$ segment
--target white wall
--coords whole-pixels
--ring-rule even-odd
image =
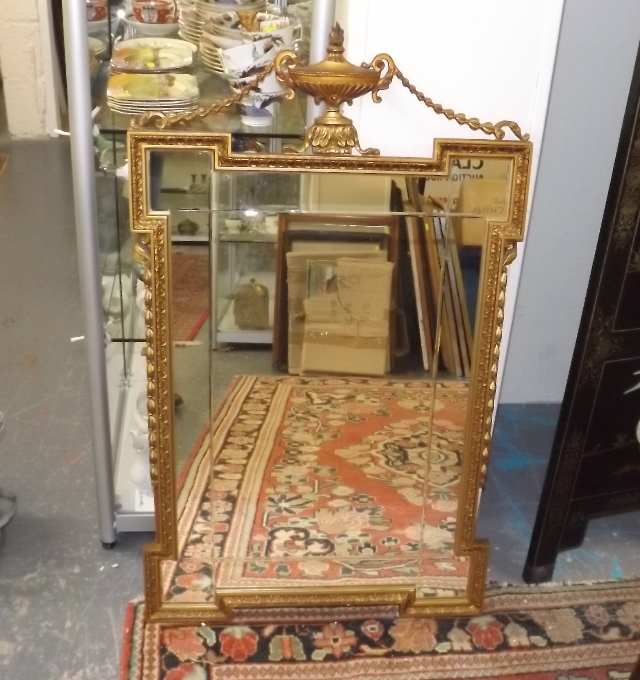
[[[347,57],[355,63],[370,59],[379,52],[388,52],[405,75],[421,90],[437,102],[485,121],[516,120],[526,132],[533,132],[534,116],[539,95],[538,84],[543,66],[548,68],[547,53],[554,55],[562,3],[557,0],[485,0],[480,3],[475,0],[428,1],[424,0],[395,0],[391,3],[374,0],[338,0],[336,16],[346,27]],[[433,137],[453,137],[488,138],[482,133],[472,131],[433,113],[420,103],[396,81],[387,92],[382,93],[383,104],[374,104],[369,96],[356,101],[353,107],[345,107],[345,113],[354,118],[363,145],[380,147],[384,155],[431,156]],[[555,22],[555,35],[548,25],[552,18]]]
[[[354,63],[369,61],[379,52],[388,52],[406,77],[420,90],[444,107],[486,121],[515,120],[535,145],[530,200],[533,194],[550,90],[563,5],[563,0],[420,0],[395,0],[391,3],[377,0],[337,0],[336,18],[346,30],[347,56]],[[357,100],[351,108],[345,106],[345,113],[354,119],[363,146],[379,147],[384,155],[431,156],[434,137],[488,138],[482,133],[473,131],[429,110],[396,81],[382,96],[382,104],[374,104],[370,97]],[[510,267],[501,358],[503,364],[509,342],[524,245],[519,248],[520,256]]]
[[[529,232],[501,396],[502,403],[558,402],[562,400],[607,194],[640,35],[640,2],[636,0],[567,0],[562,23],[556,65],[536,188],[529,226]]]
[[[49,0],[0,0],[0,57],[9,130],[13,137],[42,137],[57,126],[57,106],[53,76],[53,52],[50,34]]]

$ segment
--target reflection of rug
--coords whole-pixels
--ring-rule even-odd
[[[452,556],[467,386],[459,382],[438,383],[431,443],[429,439],[431,392],[424,382],[402,382],[355,378],[246,377],[237,380],[214,419],[213,440],[215,463],[213,484],[209,484],[208,439],[194,459],[180,502],[181,561],[166,576],[165,587],[169,601],[209,601],[213,554],[229,558],[218,566],[217,581],[220,587],[267,587],[294,581],[307,585],[362,584],[373,578],[413,584],[418,574],[428,577],[429,588],[453,596],[466,587],[467,561]],[[425,504],[425,477],[428,446],[432,444]]]
[[[130,603],[126,619],[121,680],[353,680],[414,680],[468,678],[535,680],[626,680],[640,651],[640,581],[581,586],[545,586],[488,589],[484,614],[475,618],[431,619],[354,618],[345,610],[333,613],[331,624],[292,619],[287,625],[270,623],[267,616],[252,625],[245,622],[211,627],[177,627],[143,626],[143,603]]]
[[[0,155],[0,177],[8,164],[9,157],[5,155],[1,154]]]
[[[172,304],[171,308],[173,341],[189,341],[193,340],[209,316],[210,308],[210,260],[208,254],[194,253],[174,252],[171,259],[172,265]]]

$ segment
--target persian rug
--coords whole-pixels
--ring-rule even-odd
[[[172,304],[171,308],[173,341],[192,341],[208,318],[210,311],[210,260],[208,254],[178,252],[174,252],[171,259],[172,267]]]
[[[467,587],[468,561],[453,555],[453,550],[468,386],[461,382],[438,383],[434,392],[423,382],[406,382],[361,378],[247,376],[236,379],[213,418],[212,435],[204,437],[187,470],[183,472],[178,503],[180,560],[165,564],[164,587],[166,601],[202,603],[212,600],[213,564],[216,560],[216,581],[220,587],[275,587],[293,582],[311,586],[366,584],[372,578],[414,584],[418,575],[426,580],[422,596],[456,596]]]
[[[272,624],[268,612],[255,615],[253,623],[236,621],[227,625],[191,627],[162,627],[156,624],[144,625],[144,604],[140,601],[130,603],[126,616],[125,634],[121,664],[121,680],[448,680],[453,678],[519,680],[627,680],[640,652],[640,580],[590,585],[509,587],[488,588],[483,615],[469,618],[433,619],[387,618],[348,610],[332,611],[331,622],[292,613],[288,624]]]

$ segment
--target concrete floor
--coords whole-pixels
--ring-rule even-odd
[[[528,549],[555,429],[559,405],[545,404],[526,405],[502,405],[498,408],[487,483],[483,492],[477,526],[477,536],[490,540],[491,550],[488,579],[492,582],[522,584],[521,576]],[[552,579],[562,582],[593,581],[640,577],[640,511],[591,520],[585,540],[580,548],[559,554]]]
[[[10,143],[0,138],[0,153],[8,153],[11,161],[0,179],[0,222],[4,244],[0,250],[0,343],[0,410],[5,413],[6,427],[0,438],[0,485],[19,494],[18,513],[7,529],[7,542],[0,554],[0,673],[1,679],[52,678],[59,680],[111,680],[117,678],[125,603],[142,592],[141,548],[151,535],[122,534],[114,551],[104,551],[98,539],[86,376],[82,343],[69,343],[71,337],[83,334],[80,306],[67,140]],[[492,541],[490,580],[519,583],[557,414],[557,406],[507,407],[499,408],[490,472],[480,511],[477,534]],[[638,575],[637,556],[640,545],[639,513],[593,521],[583,548],[561,556],[555,574],[558,580],[587,580]],[[227,354],[222,375],[249,372],[258,355],[240,351]]]
[[[125,603],[142,592],[141,548],[151,535],[121,535],[116,549],[107,553],[98,541],[85,360],[82,343],[70,343],[69,338],[83,334],[79,295],[68,141],[52,141],[0,143],[0,153],[8,153],[11,159],[0,180],[0,222],[4,245],[0,249],[0,344],[0,410],[5,414],[5,428],[0,440],[0,485],[18,494],[18,513],[7,529],[7,541],[0,555],[0,675],[1,679],[48,678],[59,680],[116,679]]]

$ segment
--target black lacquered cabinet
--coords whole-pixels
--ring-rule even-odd
[[[529,583],[546,581],[552,577],[558,552],[580,546],[591,518],[640,508],[640,227],[640,56],[635,68],[608,197],[573,358],[523,577]]]

